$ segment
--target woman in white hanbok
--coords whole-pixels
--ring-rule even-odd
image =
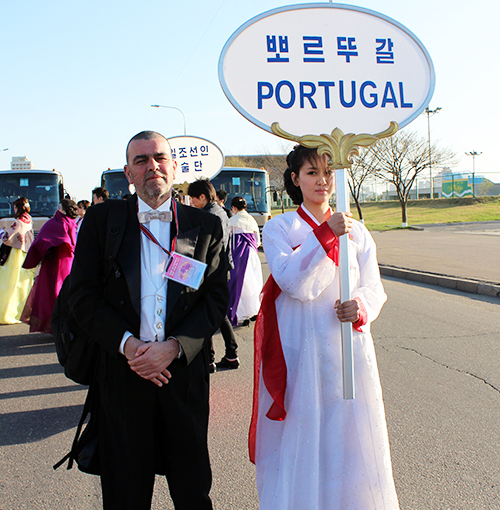
[[[263,246],[272,275],[263,290],[263,301],[255,328],[256,354],[254,408],[250,433],[250,457],[256,464],[257,483],[261,510],[395,510],[399,508],[393,479],[388,437],[381,389],[370,325],[378,315],[386,299],[379,272],[374,241],[365,227],[345,213],[332,214],[328,203],[333,191],[333,174],[324,156],[318,156],[316,150],[298,146],[289,154],[285,182],[287,192],[300,209],[273,218],[263,229]],[[355,400],[343,400],[341,337],[341,322],[352,322],[353,329],[355,388]],[[350,274],[352,299],[343,303],[339,301],[338,240],[341,235],[349,235]]]
[[[237,196],[232,199],[231,204],[233,215],[229,220],[231,231],[231,248],[234,267],[231,271],[229,280],[230,300],[228,311],[228,316],[233,326],[248,320],[257,315],[260,307],[260,294],[263,284],[261,264],[258,254],[258,247],[260,243],[259,227],[255,219],[246,211],[247,203],[243,197]]]

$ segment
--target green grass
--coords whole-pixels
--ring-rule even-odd
[[[500,197],[481,197],[477,198],[421,200],[413,200],[408,202],[407,215],[408,225],[432,224],[462,222],[470,222],[500,220]],[[369,230],[387,230],[401,227],[401,209],[399,201],[380,201],[361,204],[365,224]],[[359,219],[355,205],[351,203],[351,208],[354,218]],[[282,210],[273,210],[273,215],[279,214]]]

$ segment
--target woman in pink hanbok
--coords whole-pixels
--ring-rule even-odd
[[[57,296],[66,277],[70,273],[73,260],[76,241],[76,227],[75,220],[78,215],[76,202],[68,199],[64,199],[60,201],[59,207],[54,216],[44,224],[27,254],[23,268],[35,268],[41,261],[41,267],[27,301],[21,317],[21,321],[30,325],[30,332],[52,333],[51,316]]]
[[[0,244],[6,248],[5,257],[0,263],[0,324],[14,324],[20,322],[20,316],[33,283],[34,271],[22,268],[27,253],[33,241],[33,227],[28,198],[20,197],[12,203],[15,213],[15,220],[12,224],[4,233]]]
[[[288,155],[285,176],[286,192],[299,207],[297,211],[277,216],[267,223],[263,230],[263,247],[272,275],[264,287],[262,303],[255,327],[255,379],[254,406],[249,442],[251,459],[255,461],[260,510],[399,510],[393,478],[388,436],[381,390],[370,324],[378,315],[386,299],[379,272],[374,241],[362,223],[353,220],[348,213],[332,213],[329,202],[334,190],[333,174],[325,156],[319,156],[315,150],[298,146]],[[353,329],[353,349],[356,399],[343,399],[341,322],[351,322]],[[338,258],[339,238],[342,234],[349,236],[351,299],[340,304]]]

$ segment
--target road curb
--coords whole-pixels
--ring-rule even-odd
[[[381,275],[389,276],[400,279],[404,279],[426,284],[439,286],[465,292],[500,298],[500,283],[490,282],[479,280],[460,278],[448,275],[425,272],[394,266],[379,264]]]

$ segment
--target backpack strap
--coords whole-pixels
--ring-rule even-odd
[[[92,384],[88,390],[87,395],[81,417],[77,427],[74,439],[72,445],[71,450],[59,461],[53,466],[54,470],[58,469],[67,459],[68,461],[67,470],[70,470],[72,467],[77,455],[77,450],[78,444],[82,431],[85,421],[87,417],[91,411],[92,405],[95,397],[94,395],[95,389]]]

